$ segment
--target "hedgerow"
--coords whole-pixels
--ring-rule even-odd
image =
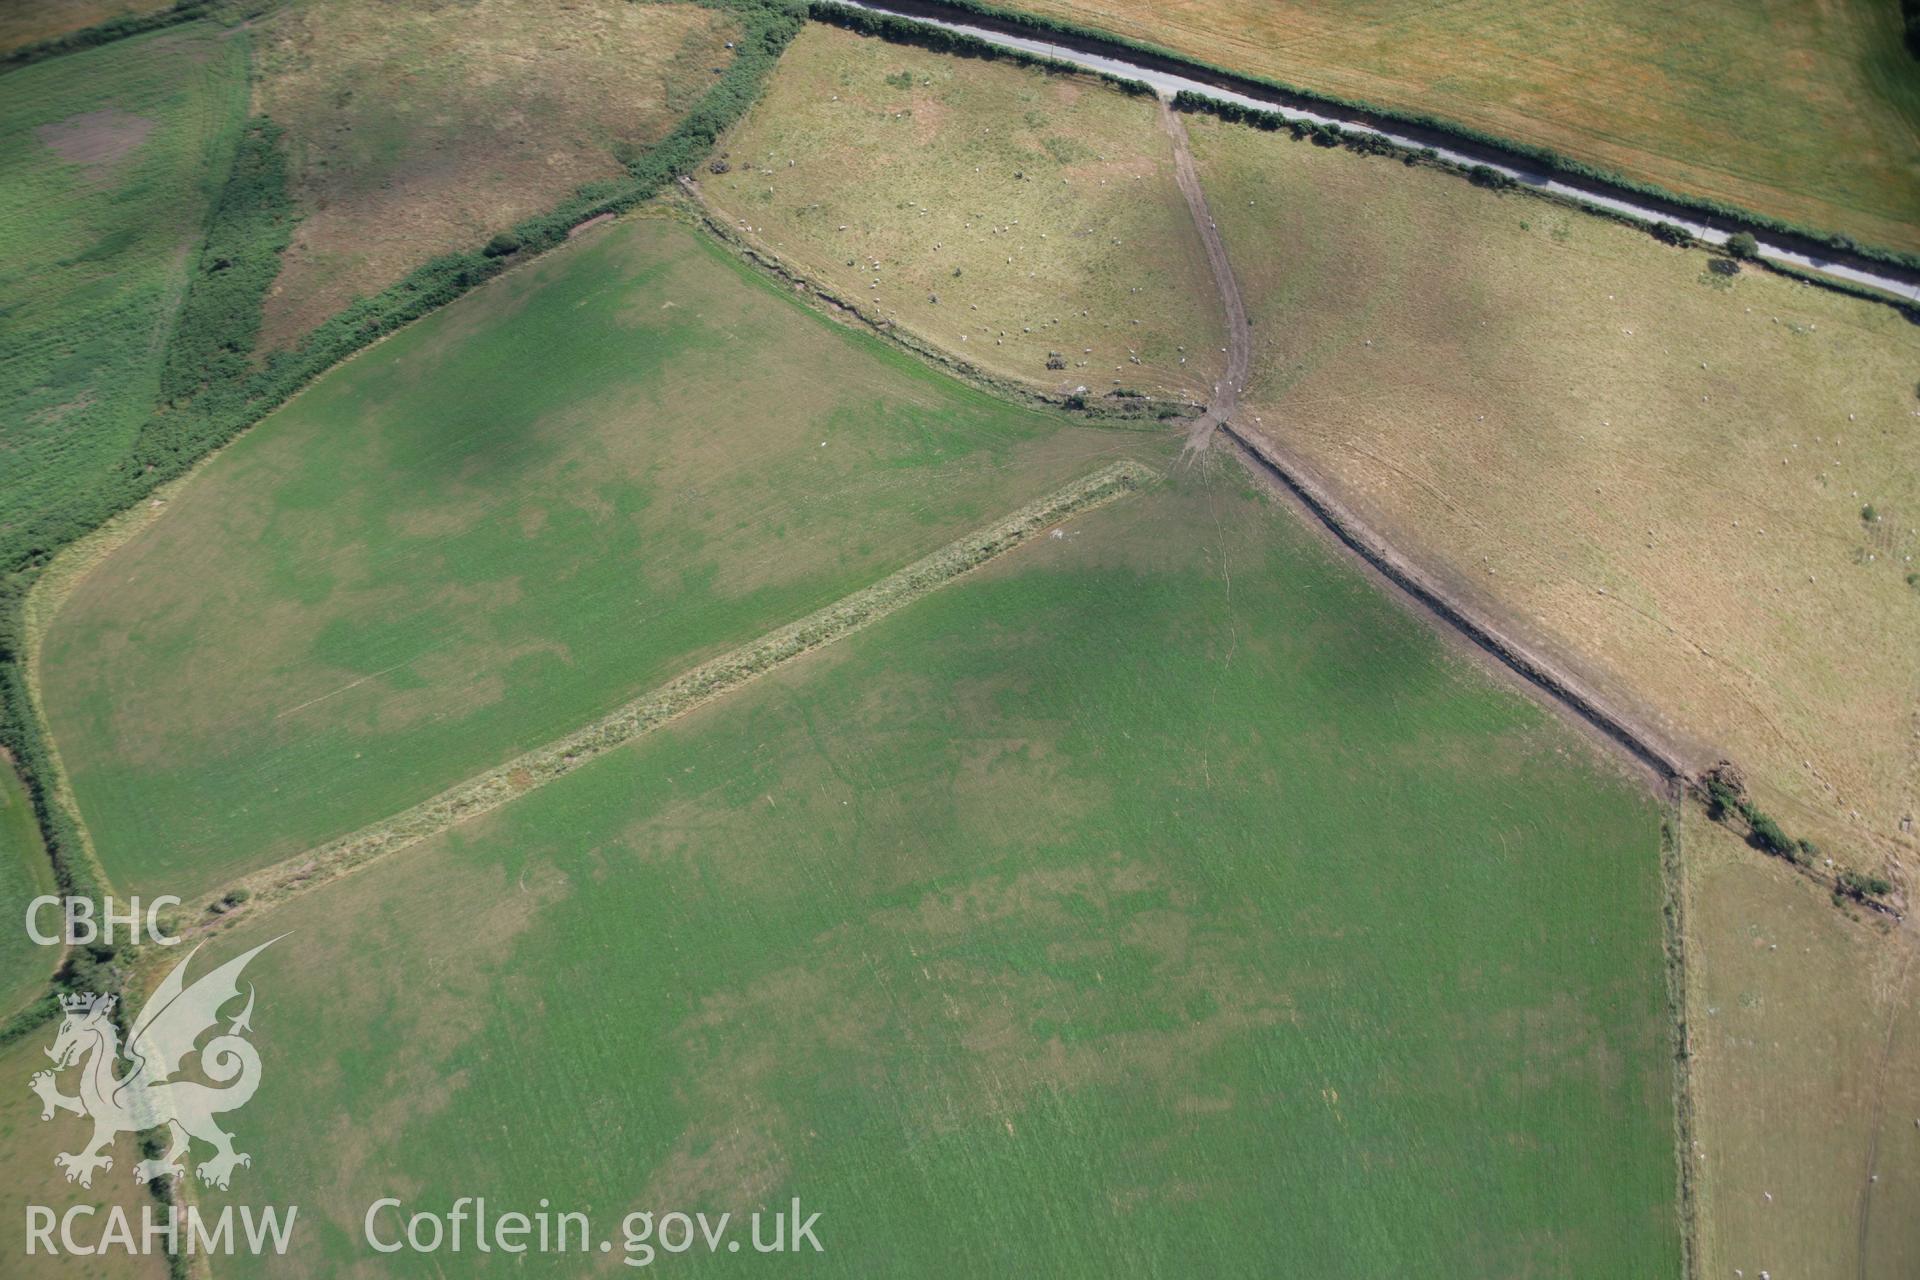
[[[1756,849],[1825,878],[1815,864],[1820,860],[1820,850],[1811,840],[1790,838],[1775,819],[1760,809],[1747,794],[1738,770],[1724,761],[1704,772],[1698,785],[1710,819],[1732,827],[1737,819],[1746,826],[1748,844]],[[1844,897],[1884,910],[1882,899],[1893,892],[1894,886],[1882,877],[1842,867],[1835,870],[1830,879],[1837,899]]]
[[[965,34],[892,14],[854,8],[828,0],[810,0],[809,14],[814,20],[863,34],[948,55],[1006,62],[1055,72],[1092,76],[1131,96],[1151,96],[1155,91],[1145,82],[1090,70],[1079,65],[996,44]]]
[[[800,0],[697,0],[737,15],[744,29],[732,62],[677,127],[654,148],[629,160],[626,177],[587,185],[553,209],[510,228],[515,251],[489,253],[486,246],[437,256],[377,295],[358,300],[318,327],[293,349],[276,353],[258,368],[239,353],[250,351],[260,322],[259,308],[290,224],[276,132],[264,121],[249,127],[231,182],[205,239],[166,360],[162,403],[144,426],[128,456],[104,479],[44,510],[15,515],[0,538],[0,568],[11,572],[44,563],[58,550],[185,470],[277,406],[322,372],[371,342],[442,306],[521,259],[561,244],[573,227],[593,217],[629,210],[699,164],[720,134],[751,106],[768,71],[805,20]]]
[[[806,20],[802,0],[694,0],[735,14],[743,27],[734,59],[673,131],[652,150],[626,159],[626,176],[585,186],[553,209],[511,228],[512,250],[501,252],[502,240],[434,258],[379,294],[359,300],[311,332],[302,342],[256,366],[250,357],[263,314],[261,310],[293,223],[278,130],[266,120],[250,122],[206,231],[163,359],[162,396],[125,458],[101,480],[34,512],[0,512],[0,740],[28,791],[61,893],[100,899],[105,890],[87,852],[79,824],[60,797],[53,753],[42,734],[27,679],[26,595],[56,552],[141,500],[264,417],[324,371],[371,343],[465,293],[523,258],[561,244],[575,226],[598,216],[630,210],[700,163],[719,135],[749,108],[778,57]],[[105,946],[72,950],[59,983],[75,990],[118,991],[124,958]],[[0,1029],[0,1040],[38,1027],[44,1005],[38,1004]],[[107,25],[67,38],[74,49],[111,38]],[[200,15],[207,5],[165,11],[169,22]]]
[[[1052,36],[1094,52],[1125,55],[1130,61],[1246,93],[1270,97],[1285,105],[1324,110],[1330,107],[1376,127],[1387,127],[1464,149],[1488,159],[1522,164],[1551,174],[1630,195],[1667,213],[1704,219],[1723,230],[1769,231],[1795,249],[1827,253],[1862,263],[1920,271],[1920,254],[1861,244],[1848,235],[1814,228],[1703,197],[1687,195],[1585,163],[1545,147],[1518,142],[1460,122],[1307,89],[1252,74],[1235,71],[1152,44],[1058,19],[1009,10],[983,0],[888,0],[902,10],[936,16],[965,17],[981,26],[1019,33]]]
[[[250,121],[238,144],[229,179],[214,209],[162,364],[160,405],[183,404],[213,385],[239,383],[249,372],[250,356],[261,325],[263,302],[279,270],[280,256],[290,238],[295,218],[286,187],[286,166],[278,127],[264,117]]]
[[[0,57],[0,72],[53,57],[82,50],[205,16],[215,7],[214,0],[180,0],[175,5],[149,13],[128,15],[19,48]]]
[[[1227,122],[1274,132],[1286,131],[1296,138],[1324,147],[1343,147],[1358,154],[1396,156],[1408,165],[1425,165],[1462,175],[1474,185],[1497,192],[1520,189],[1535,197],[1567,205],[1594,217],[1609,219],[1676,247],[1707,247],[1687,229],[1665,222],[1651,221],[1523,184],[1511,175],[1485,164],[1464,164],[1442,158],[1435,148],[1410,146],[1373,132],[1342,128],[1337,124],[1315,122],[1182,89],[1172,101],[1176,111],[1210,115]],[[1880,305],[1889,305],[1920,324],[1920,311],[1913,304],[1870,287],[1819,272],[1807,271],[1777,260],[1760,258],[1758,243],[1749,231],[1732,234],[1724,248],[1732,257],[1749,259],[1773,272],[1816,287]]]

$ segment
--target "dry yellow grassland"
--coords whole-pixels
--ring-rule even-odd
[[[1084,385],[1093,396],[1123,388],[1172,399],[1207,399],[1224,361],[1222,323],[1201,245],[1173,179],[1171,149],[1155,122],[1153,98],[1127,96],[1090,78],[945,56],[817,25],[806,30],[784,55],[762,101],[722,145],[727,172],[700,174],[701,197],[735,232],[878,321],[889,322],[993,375],[1060,394]]]
[[[1767,860],[1694,809],[1683,824],[1689,927],[1691,1067],[1695,1143],[1687,1155],[1698,1198],[1700,1275],[1906,1278],[1920,1272],[1920,1229],[1911,1208],[1920,1197],[1920,966],[1911,929],[1897,937],[1884,917],[1838,911],[1825,894],[1779,862]]]
[[[152,12],[167,7],[168,0],[0,0],[0,53],[39,43],[120,18]]]
[[[1017,0],[1010,6],[1158,45],[1191,58],[1343,98],[1434,116],[1562,153],[1602,169],[1895,248],[1920,249],[1920,167],[1913,162],[1920,123],[1920,73],[1901,41],[1899,12],[1892,0],[1831,0],[1649,4],[1642,0],[1335,0]]]
[[[289,344],[358,297],[374,294],[439,253],[477,248],[491,236],[549,208],[588,182],[621,176],[621,156],[663,138],[732,55],[725,47],[738,28],[726,15],[694,6],[593,0],[562,6],[530,6],[495,0],[448,6],[425,0],[312,0],[276,11],[258,35],[256,107],[284,129],[294,202],[301,218],[266,306],[262,350]]]
[[[1709,273],[1704,253],[1668,248],[1629,228],[1516,195],[1493,195],[1448,175],[1204,120],[1192,122],[1196,153],[1252,318],[1257,354],[1242,417],[1303,459],[1406,552],[1626,702],[1702,765],[1727,754],[1744,766],[1764,810],[1850,864],[1875,873],[1917,849],[1908,825],[1920,776],[1920,591],[1908,583],[1920,551],[1920,332],[1893,310],[1750,270],[1730,280]]]

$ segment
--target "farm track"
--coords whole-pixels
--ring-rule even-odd
[[[1124,497],[1158,478],[1151,468],[1134,461],[1120,461],[1096,471],[830,605],[703,664],[629,702],[583,728],[468,779],[407,810],[248,875],[238,883],[249,895],[243,918],[250,918],[508,803],[792,661],[862,629],[1030,541],[1062,521]],[[223,914],[199,923],[191,932],[203,934],[237,917]]]
[[[1440,161],[1465,168],[1485,167],[1528,189],[1643,224],[1677,228],[1713,246],[1723,246],[1742,228],[1717,225],[1703,215],[1597,179],[1570,179],[1491,147],[1479,151],[1457,138],[1409,124],[1377,119],[1316,102],[1311,109],[1285,94],[1224,73],[1213,73],[1171,56],[1156,58],[1095,38],[1049,33],[1046,38],[1020,34],[929,0],[833,0],[847,7],[915,21],[1003,48],[1072,65],[1104,75],[1145,83],[1166,99],[1182,92],[1315,125],[1333,125],[1348,133],[1376,137],[1408,150],[1432,150]],[[1757,230],[1758,258],[1795,271],[1889,294],[1904,303],[1920,303],[1920,273],[1861,260],[1842,261],[1819,248],[1816,241]]]
[[[1188,456],[1209,446],[1215,429],[1230,420],[1238,411],[1239,397],[1249,377],[1252,353],[1250,327],[1239,287],[1198,177],[1185,124],[1163,98],[1159,103],[1159,117],[1173,147],[1176,185],[1184,197],[1204,247],[1212,277],[1226,313],[1228,340],[1228,363],[1220,381],[1214,385],[1214,398],[1189,430],[1185,451]]]
[[[1682,806],[1693,772],[1681,753],[1641,722],[1613,708],[1570,671],[1529,648],[1399,553],[1391,543],[1338,499],[1297,458],[1262,431],[1232,422],[1250,365],[1251,335],[1243,299],[1195,171],[1185,126],[1163,98],[1162,120],[1175,151],[1177,182],[1205,248],[1229,327],[1229,368],[1213,402],[1191,428],[1183,459],[1207,448],[1217,431],[1233,442],[1238,460],[1301,509],[1306,517],[1445,628],[1459,635],[1484,657],[1511,671],[1556,709],[1614,743],[1659,780],[1669,806]],[[1669,919],[1670,991],[1680,1023],[1676,1033],[1677,1091],[1676,1103],[1679,1198],[1687,1238],[1683,1241],[1686,1275],[1697,1275],[1699,1263],[1696,1194],[1685,1155],[1692,1138],[1691,1081],[1684,1020],[1686,969],[1683,925]],[[1870,1231],[1880,1129],[1885,1115],[1888,1069],[1913,959],[1911,950],[1902,963],[1874,1087],[1872,1136],[1860,1180],[1856,1256],[1861,1280],[1869,1274]],[[1683,899],[1675,865],[1665,868],[1671,900]],[[1915,926],[1908,918],[1901,925],[1910,934]]]
[[[246,918],[509,802],[593,758],[665,724],[796,658],[851,633],[1044,533],[1052,523],[1116,500],[1145,481],[1119,464],[1081,483],[1105,483],[1097,495],[1035,525],[1029,521],[1012,540],[998,543],[984,557],[921,585],[817,639],[798,640],[801,628],[957,549],[1005,527],[1005,521],[840,602],[692,672],[578,732],[470,780],[402,815],[249,876],[244,883],[258,895]],[[1528,650],[1429,578],[1327,491],[1290,453],[1259,432],[1233,424],[1250,371],[1251,337],[1244,302],[1196,172],[1184,123],[1162,98],[1160,119],[1174,146],[1177,184],[1188,204],[1228,319],[1228,365],[1204,414],[1190,426],[1185,456],[1208,449],[1216,432],[1224,431],[1244,465],[1280,485],[1341,543],[1444,623],[1562,707],[1623,747],[1640,762],[1669,781],[1686,779],[1685,762],[1648,730],[1607,707],[1572,675]],[[720,666],[751,655],[771,643],[779,655],[739,673],[717,674]],[[1860,1224],[1860,1268],[1864,1276],[1871,1183],[1862,1182]],[[397,820],[430,810],[437,825],[400,833]],[[554,767],[528,786],[513,782],[512,774],[535,763]],[[1035,505],[1055,504],[1066,490]],[[1881,1065],[1883,1105],[1885,1061]]]
[[[1550,702],[1621,747],[1664,783],[1685,782],[1693,773],[1681,754],[1646,726],[1611,707],[1574,674],[1520,642],[1404,557],[1378,532],[1337,499],[1300,461],[1266,434],[1232,422],[1251,362],[1251,333],[1241,293],[1197,175],[1184,123],[1163,99],[1161,106],[1163,123],[1175,150],[1177,182],[1204,247],[1227,318],[1230,360],[1216,400],[1190,430],[1186,448],[1189,454],[1205,448],[1217,429],[1237,444],[1236,455],[1258,476],[1277,483],[1338,541],[1432,616],[1547,697]]]
[[[1479,653],[1509,669],[1552,706],[1613,742],[1657,778],[1677,834],[1689,771],[1680,754],[1645,727],[1608,708],[1573,675],[1513,639],[1402,557],[1381,535],[1339,502],[1285,451],[1264,436],[1233,424],[1251,366],[1251,332],[1241,292],[1193,162],[1189,136],[1179,115],[1162,98],[1161,119],[1175,151],[1176,179],[1205,250],[1227,319],[1229,366],[1214,400],[1191,428],[1182,457],[1187,460],[1209,447],[1217,429],[1235,443],[1235,456],[1252,472],[1304,510],[1304,515],[1410,599],[1414,606],[1469,642]],[[1695,1189],[1685,1157],[1693,1134],[1691,1086],[1685,1040],[1686,976],[1683,922],[1670,909],[1665,915],[1669,996],[1674,1014],[1676,1177],[1682,1228],[1683,1275],[1697,1275]],[[1670,905],[1685,900],[1678,867],[1663,849],[1662,869]],[[1861,1228],[1863,1259],[1866,1232],[1864,1203]]]

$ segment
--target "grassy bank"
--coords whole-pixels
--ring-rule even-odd
[[[743,238],[881,322],[894,325],[994,376],[1063,396],[1084,385],[1095,398],[1121,387],[1176,401],[1205,399],[1220,370],[1221,324],[1202,249],[1172,178],[1171,150],[1156,124],[1153,100],[1119,92],[1093,77],[954,57],[815,24],[784,57],[763,101],[723,142],[725,172],[699,174],[702,196]]]
[[[152,523],[78,582],[44,639],[43,705],[104,864],[128,891],[212,893],[233,877],[388,815],[582,724],[706,659],[839,598],[1110,458],[1124,441],[964,389],[872,339],[839,330],[682,226],[654,218],[605,229],[488,287],[337,370],[214,461]],[[534,376],[519,357],[545,352]]]

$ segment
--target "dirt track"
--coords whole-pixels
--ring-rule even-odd
[[[1221,380],[1214,385],[1214,394],[1205,413],[1195,420],[1188,434],[1186,453],[1191,454],[1209,446],[1215,429],[1229,421],[1237,413],[1239,397],[1249,375],[1251,359],[1250,327],[1241,294],[1195,169],[1188,135],[1183,121],[1164,98],[1159,103],[1160,123],[1170,139],[1174,153],[1176,183],[1186,201],[1205,250],[1210,270],[1226,311],[1229,358]]]
[[[1188,134],[1180,118],[1163,99],[1160,118],[1174,149],[1176,179],[1202,241],[1225,310],[1229,340],[1227,369],[1207,410],[1191,427],[1185,448],[1188,456],[1209,446],[1217,429],[1236,442],[1235,454],[1263,479],[1276,484],[1327,529],[1337,540],[1433,616],[1548,697],[1553,704],[1614,742],[1665,783],[1685,783],[1694,772],[1679,752],[1644,725],[1608,705],[1577,676],[1518,641],[1400,554],[1387,540],[1344,505],[1287,450],[1262,431],[1233,422],[1250,371],[1252,340],[1244,302],[1195,169]]]

